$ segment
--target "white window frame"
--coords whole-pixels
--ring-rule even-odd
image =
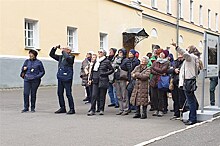
[[[219,30],[218,25],[218,13],[215,13],[215,20],[216,28],[216,32],[220,31]]]
[[[77,28],[68,26],[67,29],[67,46],[69,46],[72,50],[72,52],[77,53],[78,53],[78,35]]]
[[[212,28],[211,27],[211,11],[212,10],[208,9],[208,29]]]
[[[99,38],[100,36],[100,49],[102,49],[106,51],[107,53],[108,51],[108,34],[104,33],[100,33]]]
[[[157,9],[157,0],[151,0],[151,6],[152,8]]]
[[[171,4],[171,0],[167,0],[167,13],[170,14],[171,14],[171,7],[172,9]]]
[[[151,37],[157,38],[158,37],[158,33],[156,29],[154,27],[151,31]]]
[[[193,16],[194,12],[193,14],[194,9],[193,4],[194,1],[192,0],[190,0],[190,22],[191,22],[195,21],[192,19],[194,19]]]
[[[24,24],[24,29],[25,37],[24,35],[25,41],[25,48],[27,49],[36,48],[34,49],[39,49],[39,25],[37,20],[25,19]],[[32,35],[32,37],[28,37],[30,32],[34,33]],[[29,29],[28,26],[29,24],[32,25],[32,29]],[[30,40],[32,40],[32,43],[30,44],[27,42]]]
[[[183,44],[182,43],[184,42],[184,39],[182,35],[180,35],[179,38],[179,43]]]
[[[179,18],[183,19],[183,0],[179,0],[180,5],[178,6],[180,7],[179,10]]]
[[[203,11],[203,6],[201,4],[199,7],[199,22],[200,26],[203,26],[203,12],[202,9]]]

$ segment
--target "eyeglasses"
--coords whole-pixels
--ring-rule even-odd
[[[98,51],[98,53],[104,53],[102,51]]]

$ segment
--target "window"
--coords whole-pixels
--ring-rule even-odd
[[[203,42],[201,40],[199,43],[199,47],[202,48],[203,46]]]
[[[100,33],[100,49],[104,49],[107,53],[108,51],[108,47],[107,38],[107,34],[103,33]]]
[[[170,14],[171,14],[171,0],[167,0],[167,13]]]
[[[72,47],[73,52],[78,52],[78,39],[77,32],[77,28],[71,27],[67,27],[67,44],[71,49]]]
[[[151,4],[152,8],[153,8],[157,9],[157,0],[151,0]]]
[[[218,31],[218,13],[216,13],[215,16],[216,28],[217,33]]]
[[[25,29],[25,48],[34,48],[38,49],[39,47],[38,28],[38,21],[27,19],[25,19],[25,27],[24,25]]]
[[[151,31],[151,37],[158,37],[158,34],[156,29],[154,27]]]
[[[183,0],[179,0],[179,18],[183,18]]]
[[[201,27],[203,25],[203,21],[202,10],[202,5],[200,5],[199,10],[199,23]]]
[[[211,13],[210,15],[211,11],[212,10],[208,9],[208,28],[212,27],[211,26]]]
[[[179,43],[183,43],[183,36],[181,34],[179,37]]]
[[[190,0],[190,22],[193,22],[193,0]]]

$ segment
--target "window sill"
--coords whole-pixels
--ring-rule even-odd
[[[75,55],[79,55],[81,53],[79,52],[71,52],[71,54]]]
[[[159,9],[155,7],[151,7],[153,8],[152,9],[157,10]]]
[[[40,48],[30,47],[26,47],[23,49],[27,50],[30,50],[35,49],[39,51],[42,50]]]
[[[167,15],[170,15],[171,17],[172,14],[168,12],[167,11]]]

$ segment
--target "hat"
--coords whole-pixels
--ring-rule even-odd
[[[115,55],[117,51],[117,49],[115,48],[110,48],[110,51],[111,49],[114,53]]]
[[[97,52],[103,52],[104,56],[108,55],[107,54],[107,52],[103,49],[101,49]]]
[[[38,50],[33,48],[34,49],[30,49],[29,52],[30,53],[34,54],[34,55],[36,58],[38,54]]]
[[[169,53],[169,52],[170,51],[166,50],[161,51],[165,54],[165,58],[168,57]]]
[[[87,54],[91,54],[91,55],[95,53],[92,51],[88,51]]]
[[[122,48],[117,51],[120,52],[120,50],[123,54],[123,57],[126,57],[127,53],[127,50],[124,48]]]
[[[136,51],[133,49],[132,49],[128,52],[131,52],[135,57]]]
[[[139,52],[136,51],[135,57],[138,59],[139,57]]]

